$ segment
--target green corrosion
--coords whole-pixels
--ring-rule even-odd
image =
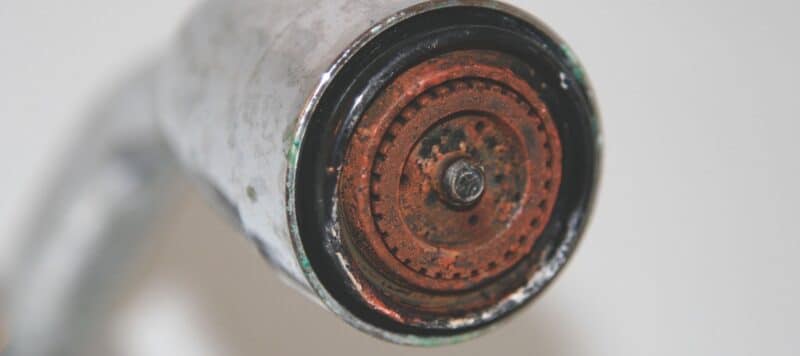
[[[576,80],[585,85],[585,74],[583,69],[573,51],[565,44],[561,44],[561,49],[565,55],[567,59],[573,75]]]
[[[471,332],[466,334],[449,336],[445,337],[433,337],[415,336],[411,336],[407,339],[411,344],[423,347],[432,347],[456,344],[472,339],[480,333],[478,332]]]
[[[301,144],[300,140],[294,140],[292,143],[287,155],[287,158],[289,162],[293,164],[296,160],[299,149]]]
[[[310,261],[307,257],[303,256],[304,257],[300,258],[300,262],[301,268],[305,271],[310,271],[311,269],[311,265]]]

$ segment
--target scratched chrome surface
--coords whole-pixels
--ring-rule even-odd
[[[299,235],[294,200],[296,190],[304,188],[295,186],[299,150],[302,144],[310,117],[329,83],[359,48],[392,25],[417,14],[440,8],[462,5],[480,6],[503,11],[524,19],[542,29],[547,29],[541,22],[514,7],[488,0],[452,0],[432,1],[419,4],[411,0],[389,1],[341,0],[325,1],[261,1],[239,0],[210,2],[198,9],[190,18],[163,66],[158,87],[158,107],[163,131],[184,167],[216,190],[245,232],[259,247],[266,258],[285,272],[299,289],[314,292],[323,304],[358,329],[393,342],[417,345],[452,343],[475,336],[484,330],[448,337],[422,337],[389,332],[359,319],[334,300],[320,282],[307,258]],[[559,252],[524,288],[509,296],[489,311],[449,322],[454,329],[493,319],[504,311],[516,306],[538,292],[564,264],[580,233],[582,226],[574,226]],[[329,224],[328,233],[339,234],[337,224]],[[579,64],[572,61],[573,72],[583,74]],[[564,45],[558,50],[573,58],[568,48]]]

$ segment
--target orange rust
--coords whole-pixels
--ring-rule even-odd
[[[534,90],[512,70],[513,59],[497,52],[473,50],[449,53],[422,63],[401,74],[375,100],[360,120],[348,147],[341,173],[339,195],[345,224],[350,232],[349,242],[370,266],[360,266],[376,271],[366,275],[424,291],[456,293],[479,287],[503,274],[528,256],[551,216],[561,181],[562,151],[557,129],[545,105]],[[485,179],[483,194],[471,206],[453,206],[443,193],[442,174],[455,160],[466,160],[482,170]],[[473,307],[491,303],[504,296],[498,291],[490,300],[469,301]],[[370,304],[383,305],[370,291]]]

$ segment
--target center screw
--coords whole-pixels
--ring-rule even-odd
[[[465,159],[460,159],[450,164],[445,172],[442,183],[448,202],[456,206],[462,207],[471,205],[478,201],[484,191],[485,185],[485,179],[482,169]]]

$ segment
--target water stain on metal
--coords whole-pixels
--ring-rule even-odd
[[[246,189],[246,193],[251,202],[255,203],[258,200],[258,196],[256,190],[252,186],[248,186]]]

